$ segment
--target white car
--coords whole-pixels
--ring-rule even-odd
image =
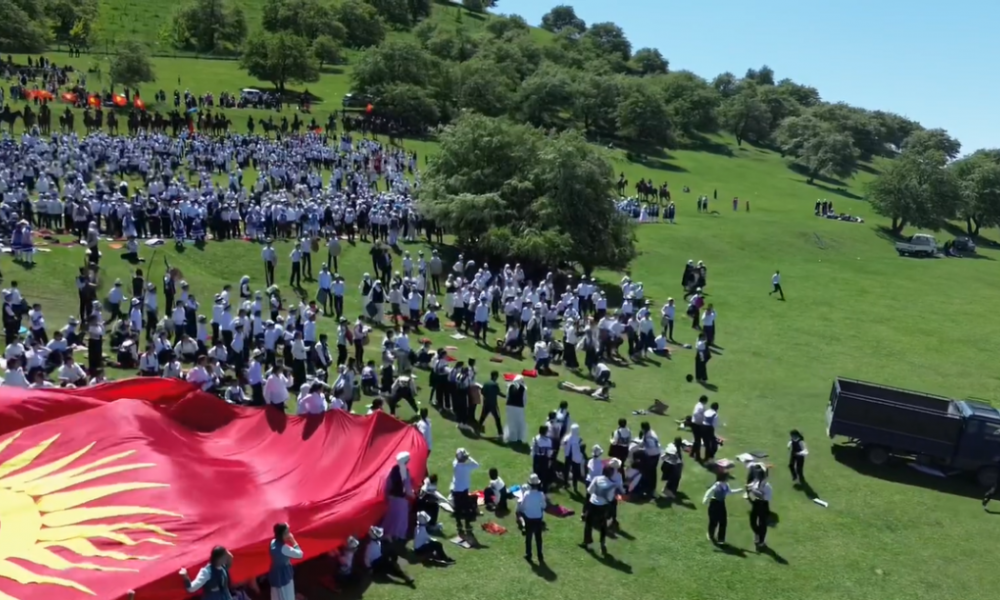
[[[912,236],[906,241],[896,243],[896,250],[900,256],[919,256],[932,257],[937,254],[938,248],[936,240],[932,235],[919,233]]]

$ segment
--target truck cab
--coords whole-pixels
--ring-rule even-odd
[[[934,256],[938,249],[936,240],[933,235],[927,234],[919,233],[913,235],[908,240],[896,243],[896,249],[899,255],[904,256],[910,255],[921,256]]]
[[[965,427],[954,456],[953,466],[965,470],[976,470],[979,483],[985,485],[992,485],[1000,475],[998,471],[998,461],[1000,461],[1000,411],[988,404],[973,400],[955,402],[965,418]],[[992,460],[992,464],[984,464],[984,460]]]

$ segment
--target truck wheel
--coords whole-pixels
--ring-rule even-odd
[[[868,446],[866,449],[866,456],[870,463],[877,466],[885,465],[889,459],[889,454],[887,450],[880,446]]]
[[[977,481],[979,485],[985,488],[990,488],[997,484],[998,478],[1000,478],[1000,471],[994,466],[987,466],[979,469],[977,473]]]

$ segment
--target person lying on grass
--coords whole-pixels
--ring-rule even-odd
[[[562,390],[588,395],[593,398],[606,401],[610,401],[610,387],[606,385],[600,386],[580,386],[568,381],[563,381],[558,384],[558,388]]]

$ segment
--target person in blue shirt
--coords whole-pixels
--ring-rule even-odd
[[[279,523],[274,525],[274,538],[270,543],[270,550],[271,566],[268,574],[268,578],[271,589],[271,600],[295,600],[294,581],[294,573],[291,560],[303,558],[303,553],[300,548],[286,523]]]
[[[207,600],[232,600],[232,595],[230,589],[229,570],[231,566],[233,557],[224,546],[216,546],[211,552],[209,564],[202,568],[194,581],[190,580],[186,569],[181,569],[179,575],[183,578],[186,592],[190,595],[202,589],[202,599]]]

